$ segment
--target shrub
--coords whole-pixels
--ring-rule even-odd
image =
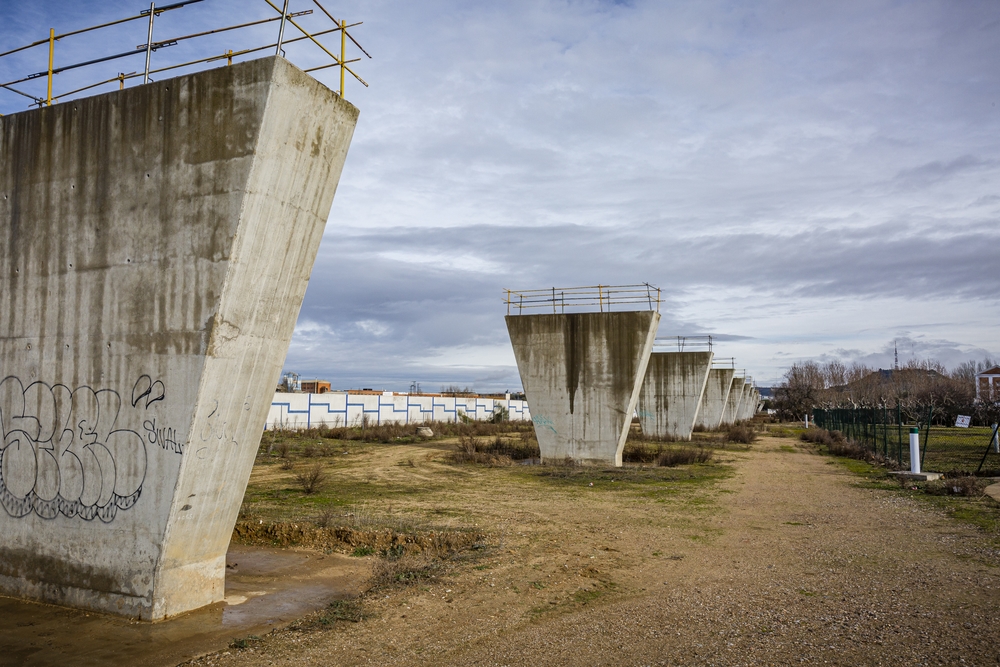
[[[509,410],[504,406],[494,402],[494,410],[490,420],[493,423],[503,423],[509,421]]]
[[[746,444],[752,444],[757,438],[757,434],[753,428],[746,424],[736,424],[729,427],[726,433],[726,441],[730,442]]]
[[[522,437],[516,440],[495,435],[492,440],[484,440],[471,435],[463,435],[459,437],[458,450],[452,455],[454,462],[465,463],[475,463],[494,466],[501,466],[510,465],[513,460],[522,460],[534,458],[540,458],[540,451],[536,440],[529,438],[522,432]]]
[[[638,443],[627,443],[623,451],[623,461],[634,463],[654,464],[664,467],[671,467],[696,463],[703,463],[711,461],[713,457],[712,451],[703,447],[667,447],[659,443],[655,444],[640,442]]]
[[[712,460],[713,456],[713,452],[703,447],[680,447],[678,448],[665,448],[659,455],[656,460],[658,466],[665,467],[674,467],[680,465],[687,465],[695,463],[706,463]]]
[[[334,525],[338,516],[338,512],[331,507],[326,507],[315,517],[314,522],[315,525],[320,528],[326,528]]]
[[[316,463],[303,470],[296,473],[295,477],[305,494],[311,494],[319,490],[326,478],[322,463]]]
[[[860,460],[880,465],[886,465],[890,462],[882,455],[864,448],[856,442],[848,439],[839,431],[829,431],[819,428],[812,428],[801,433],[800,440],[827,447],[828,454]]]
[[[622,457],[623,462],[650,464],[656,462],[660,454],[663,450],[663,446],[658,444],[652,444],[644,442],[627,442],[623,450]]]

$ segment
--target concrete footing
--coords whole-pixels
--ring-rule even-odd
[[[530,409],[543,461],[568,460],[621,466],[622,452],[647,366],[660,317],[656,311],[637,312],[549,314],[507,316],[506,321],[521,380]]]
[[[697,419],[710,369],[713,353],[708,352],[655,352],[651,354],[639,398],[637,410],[643,435],[681,441],[690,441],[693,428]]]
[[[0,593],[149,620],[171,616],[223,599],[226,552],[266,418],[357,119],[357,109],[283,59],[274,56],[0,118],[0,461]]]
[[[940,479],[944,476],[942,473],[929,472],[913,473],[909,471],[893,471],[888,474],[910,481],[932,481]]]

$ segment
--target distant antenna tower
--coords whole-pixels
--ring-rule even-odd
[[[894,370],[899,370],[898,355],[898,350],[896,342],[896,340],[894,340]]]

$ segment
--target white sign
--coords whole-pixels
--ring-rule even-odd
[[[956,421],[955,427],[967,428],[970,426],[971,418],[970,416],[958,415]]]

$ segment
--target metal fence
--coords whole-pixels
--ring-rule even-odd
[[[505,290],[504,302],[507,306],[507,313],[520,315],[527,311],[560,313],[599,310],[599,312],[611,312],[616,305],[620,311],[654,310],[658,312],[661,299],[661,289],[646,283],[641,284],[612,286],[604,285],[562,288],[556,287],[532,290]]]
[[[240,4],[240,14],[252,13],[255,7],[264,7],[275,15],[228,26],[204,25],[201,31],[162,38],[154,36],[157,18],[169,12],[212,0],[184,0],[158,6],[154,2],[137,14],[92,26],[59,33],[53,28],[46,37],[0,53],[0,59],[9,64],[1,70],[25,72],[0,85],[0,91],[29,100],[31,105],[51,105],[96,88],[116,84],[122,89],[131,79],[148,83],[154,75],[183,69],[192,70],[223,61],[231,65],[234,59],[269,52],[285,56],[288,46],[300,42],[314,47],[329,60],[304,69],[308,72],[340,67],[340,96],[344,95],[345,73],[350,73],[360,84],[369,85],[348,65],[361,59],[347,57],[348,40],[367,57],[371,57],[347,30],[360,24],[334,18],[318,0],[312,0],[308,9],[290,10],[290,0],[277,0],[282,6],[266,0],[258,5]],[[101,31],[106,32],[134,22],[137,27],[131,43],[141,34],[142,43],[120,52],[122,35],[102,36],[99,45],[113,53],[91,53],[95,43],[84,45],[63,44],[69,38]],[[213,39],[200,50],[200,57],[165,63],[161,52],[199,40]],[[109,64],[130,59],[144,63],[131,72],[120,71],[111,77],[107,77]],[[265,36],[259,29],[272,23],[274,41],[235,49],[231,47],[259,40]],[[55,92],[59,75],[76,71],[80,76],[72,77],[67,90]],[[340,45],[329,49],[318,37],[338,32]],[[63,63],[58,56],[65,50],[75,62]],[[220,48],[220,35],[231,43],[226,48]],[[312,16],[315,27],[306,23],[304,18]],[[181,48],[189,56],[193,51]],[[39,86],[45,82],[44,94]],[[153,54],[160,56],[154,63]],[[87,73],[77,72],[86,68]]]
[[[997,424],[972,423],[964,427],[941,423],[932,405],[907,410],[898,405],[891,406],[826,409],[814,409],[813,414],[815,425],[833,431],[840,431],[846,437],[874,454],[880,455],[903,468],[910,468],[909,441],[909,428],[919,428],[921,440],[921,469],[936,472],[1000,476],[1000,442]]]

